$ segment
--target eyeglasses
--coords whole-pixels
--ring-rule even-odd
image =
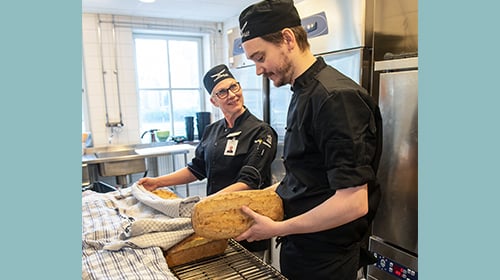
[[[234,93],[238,92],[241,88],[239,82],[238,82],[231,84],[229,88],[218,90],[220,91],[213,93],[220,99],[225,99],[228,95],[230,90],[233,94]]]

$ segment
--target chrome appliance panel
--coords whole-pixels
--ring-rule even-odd
[[[379,103],[383,121],[383,149],[378,172],[378,176],[383,192],[378,211],[373,223],[372,235],[382,237],[385,241],[399,246],[411,252],[418,253],[418,71],[415,64],[412,70],[396,71],[401,69],[380,69],[376,62],[375,68],[384,71],[380,73],[380,80]],[[412,59],[414,63],[418,63],[417,57]],[[390,65],[399,65],[396,60]]]
[[[375,81],[378,85],[378,99],[383,121],[383,149],[377,175],[382,189],[382,195],[378,210],[372,225],[372,235],[369,242],[369,250],[376,254],[377,262],[373,265],[368,266],[368,279],[376,280],[404,279],[416,280],[418,268],[417,264],[418,256],[418,57],[407,58],[375,62]]]
[[[374,7],[373,20],[374,18],[373,29],[374,61],[382,60],[393,55],[399,56],[407,54],[418,54],[418,0],[377,0]]]
[[[413,280],[418,280],[418,259],[414,256],[387,244],[375,237],[370,237],[369,244],[370,248],[374,251],[377,261],[375,264],[368,267],[368,280],[392,280],[396,279]]]

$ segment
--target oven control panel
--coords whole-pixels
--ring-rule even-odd
[[[409,280],[417,280],[418,278],[417,271],[405,266],[390,259],[379,254],[375,253],[374,254],[378,261],[373,265],[381,270],[386,272],[394,276],[398,279]]]

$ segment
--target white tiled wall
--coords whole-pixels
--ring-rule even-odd
[[[149,31],[160,33],[175,32],[185,32],[201,34],[204,38],[205,71],[219,63],[226,63],[226,54],[223,50],[223,34],[219,31],[221,23],[185,21],[136,17],[89,14],[82,14],[82,23],[83,61],[84,67],[86,96],[88,107],[88,121],[94,146],[121,145],[141,143],[138,119],[138,111],[133,46],[133,31],[149,29]],[[120,121],[120,108],[123,126],[119,128],[112,128],[106,127],[107,120],[112,123]],[[204,110],[212,111],[216,117],[219,110],[212,108],[208,99],[206,103],[209,107]],[[99,25],[101,30],[101,41],[98,32]],[[108,120],[106,118],[106,103],[107,101]],[[113,29],[116,37],[113,41]],[[107,97],[105,101],[105,91]]]

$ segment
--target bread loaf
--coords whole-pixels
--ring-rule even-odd
[[[219,255],[224,253],[228,245],[228,239],[212,240],[196,235],[198,234],[193,234],[181,241],[165,252],[166,261],[169,267],[172,267],[188,263],[205,258]]]
[[[253,221],[252,219],[241,211],[241,208],[244,204],[254,211],[260,214],[268,217],[276,221],[283,220],[283,206],[281,198],[273,190],[247,190],[227,193],[223,193],[207,197],[196,204],[193,209],[192,216],[192,223],[194,231],[199,235],[211,239],[227,239],[236,237],[248,229]]]
[[[160,197],[165,199],[169,199],[178,198],[178,196],[173,192],[169,190],[163,189],[156,189],[152,191],[150,191]]]

